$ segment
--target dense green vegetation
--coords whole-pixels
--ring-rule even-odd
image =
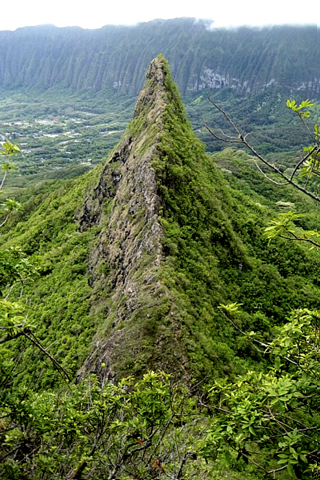
[[[230,450],[238,453],[238,460],[242,460],[244,464],[250,464],[265,475],[304,479],[317,478],[319,471],[319,338],[319,312],[300,309],[292,313],[284,327],[276,327],[272,341],[267,344],[258,332],[243,333],[252,346],[265,355],[268,367],[265,372],[250,371],[246,374],[238,377],[236,383],[225,381],[216,381],[209,393],[211,405],[215,412],[208,433],[205,454],[211,457],[214,452],[225,453],[230,459]],[[228,306],[221,306],[235,327],[240,328],[234,323],[239,305],[233,304]]]
[[[209,152],[224,148],[202,129],[204,120],[213,125],[219,121],[206,97],[210,95],[237,120],[244,131],[250,132],[253,144],[284,168],[290,168],[290,159],[305,142],[304,132],[291,119],[285,107],[286,97],[319,99],[319,79],[318,62],[319,40],[316,27],[281,27],[258,29],[241,28],[236,30],[210,29],[208,23],[189,19],[150,22],[133,27],[120,27],[108,26],[98,30],[83,30],[79,28],[58,29],[52,26],[33,27],[0,33],[0,107],[1,137],[19,141],[23,155],[15,160],[18,168],[7,185],[7,191],[19,193],[23,190],[44,180],[75,177],[87,171],[109,154],[118,141],[132,115],[134,101],[144,82],[144,75],[150,61],[160,52],[164,53],[172,68],[173,77],[182,93],[189,117],[197,134],[207,145]]]
[[[290,419],[318,432],[318,404],[307,396],[318,391],[318,349],[313,347],[312,311],[295,318],[292,309],[319,309],[319,251],[310,251],[307,245],[274,238],[270,245],[263,233],[268,222],[282,209],[294,204],[306,214],[294,226],[302,232],[318,227],[319,213],[311,199],[302,200],[301,193],[271,184],[256,171],[251,157],[242,151],[230,148],[208,156],[192,130],[163,55],[153,62],[131,123],[109,160],[78,178],[45,183],[30,190],[19,210],[9,217],[1,230],[1,333],[0,352],[1,384],[0,397],[0,472],[4,479],[97,479],[195,478],[219,479],[224,476],[236,480],[260,478],[254,464],[247,469],[247,461],[272,451],[271,462],[263,461],[264,473],[270,470],[280,478],[310,478],[311,472],[301,467],[310,452],[294,446],[301,435],[289,421],[285,448],[274,448],[273,435],[279,435],[279,421],[269,435],[255,436],[256,418],[264,422],[279,414],[290,412]],[[287,390],[276,395],[271,412],[267,419],[258,411],[270,399],[271,365],[280,381],[287,375]],[[282,360],[284,356],[296,361],[297,349],[293,340],[299,338],[304,348],[299,373],[294,374]],[[257,413],[247,421],[244,410],[247,397]],[[317,462],[317,435],[309,442],[314,454],[310,461]],[[285,328],[294,333],[292,343],[282,343]],[[227,407],[228,416],[215,414],[220,401]],[[255,348],[254,341],[260,342],[271,354]],[[276,465],[279,455],[282,463],[278,472]],[[130,296],[133,286],[142,289]],[[280,404],[277,395],[287,395]],[[161,250],[160,263],[154,252]],[[259,334],[247,336],[252,329]],[[238,395],[234,402],[234,384]]]
[[[5,191],[19,195],[27,189],[45,180],[73,178],[91,169],[107,155],[119,140],[132,113],[133,101],[129,96],[118,97],[111,93],[98,94],[93,97],[88,94],[77,95],[69,89],[53,89],[47,92],[16,90],[0,94],[1,111],[0,120],[3,126],[2,139],[9,138],[18,142],[21,149],[21,155],[15,158],[15,165],[17,169],[8,179]]]
[[[199,92],[205,88],[218,89],[223,87],[247,94],[276,85],[283,91],[302,89],[306,97],[319,93],[319,77],[318,62],[319,40],[317,26],[295,27],[286,26],[260,29],[245,28],[231,29],[210,28],[210,23],[189,18],[169,20],[157,20],[133,26],[108,26],[95,30],[84,30],[80,28],[57,28],[51,25],[23,28],[13,32],[1,32],[0,37],[0,85],[6,88],[27,87],[48,89],[54,86],[70,87],[77,91],[86,90],[93,95],[98,91],[110,88],[125,94],[137,95],[143,85],[144,74],[151,60],[161,52],[168,58],[175,79],[183,95],[193,92]]]

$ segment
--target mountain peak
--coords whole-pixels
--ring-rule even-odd
[[[134,122],[144,129],[152,124],[158,124],[161,115],[169,104],[173,102],[175,113],[181,115],[184,111],[178,90],[172,79],[169,65],[164,56],[160,54],[152,61],[146,74],[146,81],[138,97],[133,117],[134,121],[139,117],[140,122]],[[184,122],[188,120],[184,114]]]
[[[162,55],[159,55],[152,61],[146,75],[146,80],[145,84],[138,97],[134,113],[134,118],[140,115],[145,109],[147,107],[151,108],[155,102],[160,100],[165,92],[164,88],[166,75],[168,74],[168,67],[167,63]]]
[[[96,372],[103,379],[129,373],[139,375],[147,368],[163,370],[186,376],[199,369],[212,370],[212,362],[197,364],[197,358],[203,358],[204,343],[209,340],[196,338],[194,333],[208,328],[199,315],[202,308],[213,318],[217,299],[224,300],[216,270],[217,263],[237,266],[246,263],[244,252],[222,207],[228,203],[221,200],[224,195],[220,187],[222,178],[205,154],[203,146],[196,137],[186,116],[177,88],[172,80],[169,65],[161,54],[152,61],[147,73],[145,84],[139,96],[133,119],[118,146],[104,166],[98,183],[85,201],[80,218],[82,231],[97,225],[100,232],[90,253],[89,268],[93,290],[92,298],[92,313],[101,319],[93,342],[92,353],[79,373]],[[199,309],[194,306],[194,298],[203,302]],[[214,233],[220,231],[222,224],[224,234],[219,237]]]
[[[163,55],[160,54],[152,61],[146,75],[146,82],[138,97],[134,113],[134,118],[136,118],[147,110],[148,112],[156,110],[164,106],[165,99],[168,95],[168,82],[166,81],[168,76],[170,77],[170,71],[169,66]]]
[[[145,85],[139,96],[133,119],[117,148],[105,165],[97,185],[85,201],[80,220],[82,231],[97,224],[101,230],[90,256],[90,269],[94,291],[92,309],[101,309],[101,297],[108,298],[103,321],[94,341],[93,354],[84,366],[84,370],[97,371],[112,378],[118,370],[128,370],[132,361],[137,368],[137,358],[141,359],[141,365],[156,363],[155,358],[162,358],[162,367],[165,367],[163,357],[155,354],[157,321],[170,312],[170,302],[168,292],[160,279],[159,270],[164,256],[162,243],[163,231],[159,216],[162,201],[159,195],[156,173],[153,163],[161,156],[159,149],[161,134],[165,127],[163,121],[164,113],[169,101],[177,94],[170,86],[172,82],[168,64],[162,55],[153,60],[147,73]],[[102,371],[98,366],[102,364],[107,365]],[[175,102],[182,108],[177,97]]]

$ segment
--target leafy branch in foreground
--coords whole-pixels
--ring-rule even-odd
[[[267,372],[250,372],[237,378],[236,382],[224,381],[216,381],[209,392],[210,406],[215,412],[208,434],[203,454],[211,457],[224,454],[228,460],[233,453],[245,464],[250,464],[256,469],[275,478],[296,477],[302,479],[310,479],[312,475],[320,472],[320,339],[319,335],[320,316],[318,312],[304,309],[293,312],[285,325],[277,328],[274,340],[270,344],[256,340],[260,347],[263,346],[265,355],[272,364]],[[231,310],[222,306],[227,315],[232,317],[237,313],[232,305]],[[255,335],[252,331],[247,337],[255,342]]]
[[[20,153],[20,148],[14,143],[7,141],[2,144],[2,148],[0,151],[0,155],[5,156],[5,161],[1,167],[3,174],[2,178],[0,181],[0,193],[3,193],[3,188],[9,171],[16,167],[10,162],[10,157],[19,153]],[[7,198],[4,203],[0,204],[0,216],[2,217],[0,221],[0,227],[4,226],[12,212],[20,208],[20,203],[13,199]]]
[[[30,478],[47,480],[60,478],[75,479],[154,479],[170,479],[175,480],[191,478],[200,474],[196,453],[198,440],[199,420],[196,403],[186,387],[173,383],[169,375],[162,372],[148,372],[141,380],[137,381],[130,377],[124,379],[117,384],[107,383],[102,387],[94,376],[79,385],[73,385],[67,390],[59,393],[47,392],[36,394],[29,391],[22,402],[12,398],[8,399],[7,409],[0,418],[1,425],[0,436],[0,475],[4,478]],[[17,410],[19,410],[21,420],[17,422]],[[12,408],[11,402],[16,402],[16,410]]]
[[[311,248],[320,248],[320,244],[315,240],[320,237],[320,233],[315,230],[305,231],[301,234],[297,233],[297,229],[295,228],[294,221],[301,219],[303,216],[302,214],[298,214],[292,211],[288,211],[290,212],[280,213],[277,218],[269,222],[269,226],[265,228],[264,236],[269,239],[269,244],[273,238],[279,237],[287,240],[296,241],[300,241],[305,242],[311,245]]]
[[[25,313],[25,306],[18,302],[11,302],[5,298],[0,300],[0,350],[2,345],[12,341],[20,337],[24,337],[49,358],[52,363],[58,370],[62,374],[70,381],[71,380],[68,373],[52,355],[47,350],[33,332],[34,326],[29,322]],[[31,272],[32,264],[27,263],[27,268],[28,276],[31,276]],[[3,270],[3,263],[0,255],[0,270]],[[14,279],[14,270],[11,273],[12,282]],[[19,276],[21,272],[18,271]],[[2,254],[5,252],[0,252]]]

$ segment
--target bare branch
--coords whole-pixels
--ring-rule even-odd
[[[275,473],[276,473],[283,470],[287,468],[287,467],[286,463],[284,466],[277,468],[279,469],[274,469],[267,472],[266,473],[270,475],[271,474],[275,475]]]
[[[287,237],[283,235],[279,235],[279,237],[287,240],[296,241],[303,241],[309,243],[310,243],[317,248],[320,248],[320,244],[319,244],[310,238],[306,237],[307,236],[299,237],[296,234],[290,230],[286,229],[289,235],[290,233],[291,237]]]
[[[271,178],[267,176],[263,170],[261,168],[257,162],[255,160],[255,164],[257,168],[264,177],[269,181],[277,185],[278,186],[284,186],[288,185],[288,183],[287,181],[283,183],[278,182]]]
[[[57,368],[57,369],[65,375],[70,382],[71,380],[69,375],[67,372],[53,356],[45,349],[31,331],[30,329],[27,329],[23,331],[22,335],[23,335],[27,338],[43,352],[52,362]]]
[[[311,150],[313,151],[308,152],[308,154],[299,161],[294,170],[292,174],[291,175],[290,180],[292,180],[295,174],[302,164],[318,149],[317,146],[313,146],[315,147]]]
[[[0,184],[0,190],[2,190],[7,176],[8,170],[5,170],[4,173],[2,180]]]
[[[239,137],[239,138],[243,136],[238,128],[229,116],[225,110],[224,110],[220,107],[209,97],[208,98],[209,100],[212,105],[222,114],[233,129]]]
[[[227,143],[239,143],[239,140],[226,135],[222,131],[223,137],[219,137],[207,124],[208,123],[204,123],[204,126],[214,138],[220,141]]]
[[[3,344],[8,342],[21,336],[24,336],[26,331],[22,330],[13,335],[8,335],[1,339],[0,340],[0,344]]]
[[[310,152],[297,164],[293,173],[290,177],[285,174],[277,167],[257,152],[253,146],[247,141],[248,134],[244,135],[229,116],[225,110],[220,107],[210,98],[209,99],[210,103],[221,113],[236,134],[235,138],[224,134],[224,138],[216,135],[210,127],[205,122],[204,126],[214,138],[227,143],[238,143],[242,144],[257,158],[264,164],[282,178],[288,184],[300,191],[314,200],[320,203],[320,197],[298,183],[293,179],[295,174],[302,164],[309,158],[312,153],[320,150],[317,146]],[[264,176],[275,183],[275,182],[266,176],[266,173],[262,172]]]

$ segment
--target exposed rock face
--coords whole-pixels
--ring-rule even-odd
[[[298,27],[280,27],[257,29],[240,28],[235,30],[210,28],[210,23],[189,18],[145,23],[130,27],[108,26],[95,30],[84,30],[76,27],[58,28],[51,26],[28,27],[12,32],[0,31],[0,87],[11,89],[15,87],[50,88],[54,86],[62,86],[77,90],[101,91],[107,87],[117,92],[136,95],[141,89],[145,70],[153,57],[160,52],[164,53],[170,63],[174,77],[182,94],[210,89],[230,88],[240,93],[257,92],[269,87],[271,82],[287,94],[301,89],[306,96],[318,96],[320,92],[319,51],[319,38],[317,26]]]
[[[92,309],[103,304],[102,321],[95,339],[92,354],[84,366],[84,370],[97,371],[103,376],[113,377],[118,369],[138,360],[144,363],[157,363],[155,341],[159,312],[165,315],[170,311],[169,294],[162,284],[159,275],[159,269],[163,255],[162,240],[163,232],[158,215],[162,203],[158,194],[156,175],[152,165],[153,159],[158,156],[157,146],[161,135],[163,110],[166,106],[164,80],[165,70],[162,58],[156,58],[152,63],[147,74],[146,84],[138,99],[132,124],[104,168],[97,186],[86,200],[81,214],[80,223],[82,230],[96,225],[101,228],[96,244],[91,251],[90,270],[94,292]]]

